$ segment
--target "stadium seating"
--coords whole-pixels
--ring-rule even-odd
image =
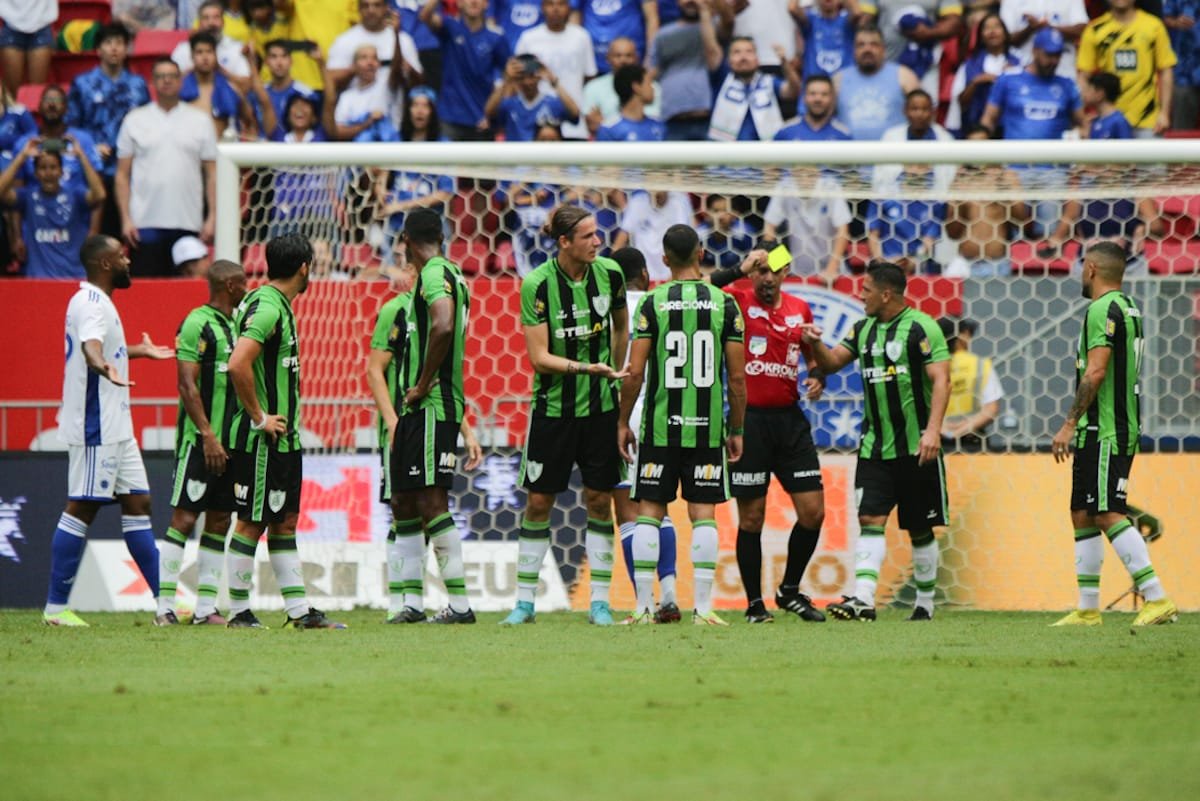
[[[151,77],[154,61],[163,56],[169,56],[179,43],[186,40],[189,32],[176,30],[167,31],[143,29],[136,34],[128,63],[129,69],[143,78],[152,87]]]
[[[1026,241],[1017,241],[1012,244],[1011,251],[1011,256],[1014,272],[1029,274],[1067,274],[1079,253],[1079,243],[1074,241],[1067,242],[1063,247],[1061,255],[1048,259],[1037,255],[1037,248],[1043,244]]]
[[[78,20],[95,21],[103,24],[112,21],[112,8],[109,0],[59,0],[59,14],[54,30],[59,30],[68,22]]]
[[[51,65],[51,81],[63,85],[69,85],[75,77],[89,71],[99,64],[98,56],[94,53],[80,53],[56,52],[53,57]]]
[[[19,87],[16,98],[18,103],[25,106],[32,113],[37,117],[40,125],[40,118],[38,114],[38,110],[42,96],[49,84],[27,84]]]

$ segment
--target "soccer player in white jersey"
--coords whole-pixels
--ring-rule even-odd
[[[155,598],[159,595],[158,552],[151,527],[149,487],[143,462],[134,434],[130,408],[128,359],[135,358],[172,359],[175,351],[154,344],[146,333],[139,344],[127,347],[120,318],[111,298],[112,290],[130,287],[129,260],[118,241],[111,237],[98,235],[86,238],[79,255],[88,277],[69,303],[66,318],[66,353],[62,404],[58,419],[60,433],[69,450],[68,502],[53,535],[49,591],[42,620],[49,625],[78,627],[88,625],[68,608],[69,597],[85,548],[87,530],[102,505],[115,501],[121,505],[123,539]],[[173,612],[155,617],[156,626],[178,623]]]
[[[657,569],[660,591],[660,603],[654,615],[655,623],[680,623],[681,616],[676,597],[676,536],[671,518],[666,516],[661,526]],[[631,583],[633,583],[633,536],[637,523],[637,503],[630,498],[631,480],[624,480],[613,490],[614,502],[624,556]],[[613,252],[612,257],[621,267],[625,277],[627,304],[636,309],[649,285],[649,276],[644,254],[635,248],[627,247]],[[644,387],[631,415],[632,420],[640,420],[645,388]],[[632,615],[625,623],[633,621]],[[630,357],[627,351],[626,364]]]

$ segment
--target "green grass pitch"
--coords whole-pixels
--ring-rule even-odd
[[[1183,616],[1178,624],[1130,633],[1130,614],[1107,614],[1102,629],[1049,629],[1054,615],[942,611],[932,625],[907,624],[901,611],[882,612],[880,622],[806,625],[790,617],[770,626],[592,628],[581,614],[542,615],[536,625],[510,630],[496,626],[499,615],[484,615],[476,627],[385,626],[381,612],[361,611],[333,616],[352,625],[348,631],[153,629],[149,615],[90,614],[88,630],[47,629],[34,611],[0,613],[0,797],[12,801],[77,799],[133,801],[311,799],[614,799],[831,800],[1200,799],[1200,616]],[[281,613],[261,615],[267,624],[278,624]]]

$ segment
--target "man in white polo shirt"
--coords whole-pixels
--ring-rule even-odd
[[[152,76],[157,100],[130,112],[123,121],[117,140],[117,168],[115,187],[123,234],[132,249],[132,273],[136,276],[174,276],[171,248],[180,237],[192,235],[211,243],[215,224],[215,178],[216,138],[209,116],[179,100],[181,85],[180,69],[171,59],[161,58],[153,66]]]

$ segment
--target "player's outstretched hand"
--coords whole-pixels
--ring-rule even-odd
[[[603,377],[615,380],[621,380],[628,376],[628,369],[616,370],[606,363],[594,363],[588,365],[587,371],[589,375]]]
[[[727,455],[727,462],[732,463],[739,461],[743,453],[743,435],[739,434],[731,434],[726,439],[725,444]]]
[[[110,382],[117,386],[130,387],[134,386],[134,382],[123,378],[116,366],[110,363],[105,363],[105,376]]]
[[[130,356],[135,357],[148,358],[158,360],[168,360],[174,358],[175,354],[174,349],[164,346],[157,345],[153,342],[148,333],[143,332],[141,343],[137,348],[130,348]]]
[[[936,460],[941,447],[940,433],[927,430],[923,432],[919,441],[918,461],[919,467]]]
[[[1061,463],[1070,460],[1070,447],[1075,431],[1074,427],[1065,423],[1052,439],[1052,452],[1056,463]]]
[[[823,332],[820,326],[813,324],[807,324],[801,327],[801,335],[803,340],[811,345],[821,341]]]
[[[617,432],[618,446],[621,456],[627,464],[634,464],[637,445],[636,436],[629,425],[619,423]]]
[[[464,444],[467,455],[467,459],[464,465],[464,469],[468,471],[472,471],[478,468],[483,460],[482,450],[479,442],[473,430],[468,427],[463,431]]]
[[[206,468],[209,473],[216,476],[222,475],[226,468],[229,458],[228,454],[217,438],[215,434],[210,432],[202,438],[202,445]]]

